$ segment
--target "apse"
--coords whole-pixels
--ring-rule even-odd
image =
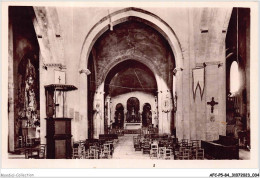
[[[127,60],[115,66],[109,73],[106,79],[105,84],[105,93],[110,95],[112,97],[130,92],[139,91],[145,92],[151,94],[156,94],[157,88],[156,80],[155,79],[154,75],[150,69],[143,64],[134,60]]]
[[[122,129],[126,132],[129,130],[133,131],[134,130],[139,131],[137,130],[143,127],[154,127],[159,126],[155,118],[157,114],[156,113],[157,82],[153,73],[147,66],[133,59],[131,59],[122,62],[113,67],[108,74],[105,81],[105,98],[110,100],[110,107],[111,115],[109,119],[111,124],[110,128],[117,129]],[[146,107],[149,106],[149,109]]]

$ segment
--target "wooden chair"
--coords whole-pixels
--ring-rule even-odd
[[[194,148],[199,148],[200,147],[199,140],[191,140],[192,146]]]
[[[79,159],[84,159],[86,156],[85,143],[87,142],[80,140],[82,141],[79,141],[78,151],[78,155]]]
[[[79,148],[77,147],[73,147],[72,150],[72,159],[79,159]]]
[[[137,136],[134,136],[133,139],[134,144],[134,148],[138,147],[140,145],[139,141],[140,141]]]
[[[110,154],[112,157],[114,150],[114,142],[112,141],[105,141],[107,142],[105,143],[110,145]]]
[[[158,158],[160,159],[164,159],[165,157],[165,153],[166,147],[159,147],[158,154]]]
[[[88,155],[89,159],[98,159],[98,148],[95,146],[90,146]]]
[[[23,136],[19,136],[18,141],[19,147],[22,148],[24,147],[24,140]]]
[[[150,154],[150,158],[153,159],[158,158],[158,144],[154,143],[152,144],[151,145]]]
[[[188,145],[188,139],[182,139],[181,142],[181,146],[183,147],[187,147]]]
[[[149,154],[150,152],[150,143],[149,139],[145,139],[144,141],[143,150],[143,154]]]
[[[196,153],[196,159],[199,160],[203,160],[204,158],[204,149],[198,149]]]
[[[102,150],[101,148],[100,158],[103,159],[107,159],[111,158],[110,144],[104,144]]]
[[[46,144],[40,144],[39,153],[39,159],[45,159],[46,157]]]
[[[134,145],[135,151],[141,151],[142,148],[141,137],[140,135],[135,138],[134,139]]]
[[[39,158],[39,149],[31,148],[26,148],[25,151],[25,159],[35,159]]]
[[[164,160],[165,159],[171,159],[172,153],[171,149],[167,149],[166,147],[165,152]]]
[[[184,160],[189,160],[190,158],[190,150],[185,148],[184,150],[180,151],[179,159]]]
[[[33,139],[28,137],[28,136],[25,138],[26,142],[26,147],[32,147],[33,145]]]

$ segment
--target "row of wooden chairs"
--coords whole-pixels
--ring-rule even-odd
[[[183,139],[179,142],[177,148],[176,146],[174,151],[175,159],[188,160],[200,159],[204,159],[204,149],[201,148],[200,144],[200,140],[193,140]]]
[[[150,154],[150,158],[153,159],[171,159],[173,155],[172,156],[172,152],[171,149],[164,147],[158,147],[158,144],[156,143],[152,143],[151,145]]]
[[[200,147],[200,140],[193,140],[183,139],[179,142],[177,138],[173,138],[165,136],[160,137],[156,136],[153,139],[151,135],[139,135],[133,137],[135,151],[143,151],[143,154],[150,154],[151,159],[152,158],[175,159],[204,159],[204,151],[205,150]]]
[[[27,147],[32,147],[38,144],[40,144],[40,139],[35,138],[31,138],[27,136],[19,136],[18,139],[18,144],[20,148]]]
[[[28,148],[25,148],[25,158],[28,159],[46,159],[46,144],[41,144],[33,148],[32,147]]]
[[[143,151],[143,154],[149,154],[151,159],[171,159],[173,156],[172,148],[171,143],[169,143],[164,140],[163,144],[161,141],[164,139],[153,139],[148,135],[136,135],[138,136],[134,136],[133,139],[135,151]]]
[[[72,159],[108,159],[112,158],[113,153],[114,149],[114,142],[110,140],[108,140],[106,141],[90,143],[87,147],[85,141],[76,142],[73,144],[72,155]]]
[[[116,128],[118,129],[112,128],[114,129],[109,129],[108,132],[108,134],[117,134],[119,136],[123,136],[124,134],[124,129]]]
[[[200,148],[196,149],[190,149],[182,147],[181,146],[179,151],[175,151],[175,153],[176,159],[185,160],[195,160],[193,159],[199,160],[199,159],[203,160],[204,158],[204,149]]]

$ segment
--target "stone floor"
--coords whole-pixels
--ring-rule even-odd
[[[141,151],[135,151],[133,144],[133,136],[138,135],[136,134],[125,134],[124,136],[120,136],[118,142],[115,146],[113,157],[112,159],[150,159],[150,158],[149,154],[143,154],[143,152]],[[250,151],[244,149],[240,149],[239,152],[239,159],[242,160],[249,160],[250,158]],[[9,159],[25,159],[25,155],[13,154],[10,153],[9,155]]]
[[[135,151],[133,144],[133,136],[135,136],[135,134],[126,134],[123,136],[119,137],[119,141],[116,146],[114,151],[113,158],[114,159],[150,159],[149,155],[147,154],[143,154],[142,151]],[[239,159],[242,160],[249,160],[250,158],[250,151],[248,150],[243,149],[239,149]]]
[[[250,160],[250,151],[245,149],[239,149],[239,159],[242,160]]]
[[[149,155],[147,154],[143,154],[142,151],[135,151],[133,143],[133,136],[135,136],[135,134],[126,134],[123,136],[119,137],[119,140],[114,150],[113,159],[150,159]]]

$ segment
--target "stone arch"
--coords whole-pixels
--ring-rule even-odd
[[[125,55],[123,56],[119,59],[116,60],[119,61],[108,66],[104,73],[102,77],[102,81],[103,83],[106,79],[110,71],[116,66],[121,63],[125,61],[130,60],[136,61],[144,65],[150,69],[154,75],[156,82],[158,90],[159,90],[160,85],[159,84],[158,77],[159,75],[157,71],[158,71],[157,67],[152,65],[148,62],[146,62],[150,60],[148,60],[144,57],[137,56],[137,55],[132,54],[130,55]]]
[[[171,47],[172,50],[175,58],[175,64],[176,68],[182,68],[183,64],[183,55],[180,42],[177,36],[173,30],[166,22],[156,15],[152,13],[139,8],[135,8],[132,7],[123,9],[120,10],[112,13],[108,15],[103,18],[92,27],[86,36],[86,37],[83,43],[80,56],[80,69],[84,69],[87,67],[88,61],[88,57],[93,46],[98,38],[108,29],[109,29],[109,18],[113,19],[112,20],[113,25],[116,25],[124,22],[134,18],[135,20],[144,22],[145,23],[155,29],[160,33],[162,34],[165,39],[166,39]]]
[[[175,61],[174,60],[175,67],[177,71],[182,71],[184,59],[182,51],[180,42],[177,36],[173,30],[166,22],[156,15],[150,12],[137,8],[129,7],[114,12],[108,15],[103,18],[92,27],[86,36],[82,46],[80,57],[79,69],[80,73],[79,89],[80,97],[79,101],[81,106],[80,111],[83,115],[83,117],[87,119],[87,115],[88,111],[84,108],[88,108],[88,105],[93,103],[87,103],[87,99],[88,97],[86,92],[88,88],[86,75],[90,74],[87,67],[89,56],[93,46],[97,40],[105,31],[109,29],[109,18],[114,25],[116,25],[125,22],[129,20],[135,20],[140,21],[144,23],[154,29],[158,31],[167,41],[173,53]],[[163,118],[163,114],[161,110],[161,104],[165,97],[170,91],[167,85],[159,75],[155,75],[158,91],[158,116]],[[178,99],[178,106],[182,107],[182,72],[178,72],[176,73],[175,69],[174,75],[176,76],[176,87],[179,92]],[[103,103],[104,99],[104,82],[97,87],[93,105],[95,105],[95,102],[99,102]],[[157,119],[160,121],[159,126],[159,132],[164,133],[163,122],[167,122],[161,119]],[[176,118],[178,120],[182,119],[182,114],[178,114]],[[167,127],[165,133],[170,133],[170,131]],[[142,59],[139,57],[134,56],[138,59]],[[100,100],[97,99],[100,98]],[[88,128],[85,129],[88,130]]]

